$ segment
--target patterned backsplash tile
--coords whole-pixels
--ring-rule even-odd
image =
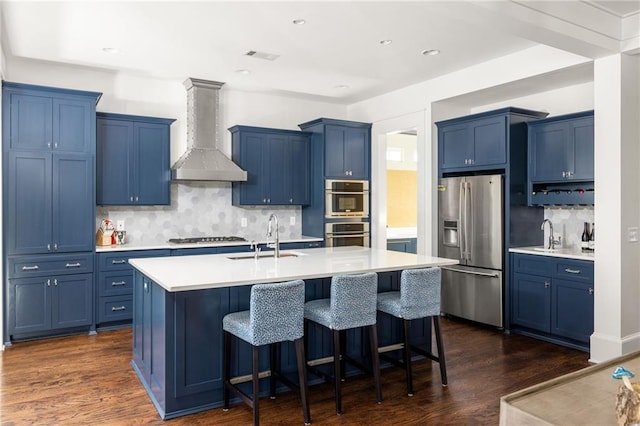
[[[96,230],[102,219],[110,219],[115,223],[119,220],[125,220],[127,244],[153,244],[165,242],[169,239],[202,236],[240,236],[250,240],[265,240],[268,218],[272,212],[278,216],[280,239],[301,237],[301,208],[297,206],[249,207],[236,207],[231,205],[231,184],[226,182],[172,182],[171,187],[171,206],[98,206],[96,210]],[[248,227],[241,227],[241,221],[245,217]],[[295,225],[290,225],[291,217],[295,217]]]
[[[553,223],[554,233],[554,237],[562,236],[562,247],[580,249],[581,237],[583,232],[584,222],[588,222],[591,225],[594,221],[594,211],[593,206],[578,206],[574,207],[565,206],[561,207],[545,207],[544,212],[545,219],[549,219]],[[544,242],[548,241],[549,232],[546,226],[545,231]]]

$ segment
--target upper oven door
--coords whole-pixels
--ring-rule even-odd
[[[326,183],[325,217],[329,218],[346,217],[352,217],[365,218],[369,216],[369,202],[368,181],[347,181],[327,180]]]

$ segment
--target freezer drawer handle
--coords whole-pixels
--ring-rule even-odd
[[[445,267],[441,267],[441,269],[448,270],[454,272],[458,272],[472,275],[487,276],[485,277],[499,278],[499,274],[497,273],[485,273],[469,271]]]
[[[581,272],[581,270],[572,269],[568,268],[567,269],[566,267],[564,271],[568,273],[575,274],[580,274]]]

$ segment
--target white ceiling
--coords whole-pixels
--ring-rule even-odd
[[[640,0],[618,1],[596,1],[578,0],[547,2],[518,0],[495,2],[453,1],[349,1],[283,2],[199,1],[195,2],[149,1],[87,1],[41,2],[4,0],[1,4],[3,19],[3,44],[8,63],[15,57],[92,67],[165,79],[201,78],[222,81],[235,88],[251,90],[272,90],[346,103],[368,98],[543,43],[591,57],[640,47],[640,30],[635,31],[635,22],[640,28]],[[279,56],[273,61],[245,56],[251,50]],[[421,55],[424,49],[439,49],[441,54],[434,56]],[[294,18],[307,20],[305,25],[293,25]],[[105,53],[102,48],[118,48],[118,53]],[[382,45],[379,41],[391,39],[392,44]],[[558,31],[558,25],[563,25],[567,32]],[[236,70],[250,70],[244,76]]]

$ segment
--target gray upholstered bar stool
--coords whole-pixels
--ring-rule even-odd
[[[404,270],[401,275],[400,291],[383,292],[378,294],[377,310],[402,319],[403,323],[402,333],[403,337],[403,362],[399,363],[393,359],[389,359],[392,363],[401,365],[406,371],[407,395],[413,396],[413,389],[411,363],[411,352],[415,352],[439,363],[442,383],[443,387],[447,385],[446,364],[439,319],[440,312],[441,272],[440,268],[434,267],[432,268]],[[437,356],[431,350],[427,351],[410,345],[410,320],[431,317],[436,336]]]
[[[229,406],[229,391],[232,391],[253,409],[253,425],[259,425],[259,346],[270,345],[270,396],[275,398],[276,378],[290,388],[300,388],[305,424],[310,424],[311,420],[308,400],[306,364],[303,336],[304,329],[303,325],[304,297],[305,288],[302,279],[288,282],[272,284],[258,284],[251,287],[250,310],[228,314],[223,318],[224,344],[223,400],[225,411]],[[231,338],[232,334],[252,345],[252,387],[253,393],[251,397],[230,382]],[[296,349],[299,384],[297,385],[279,373],[279,363],[276,359],[276,343],[294,340]]]
[[[363,365],[347,356],[346,352],[345,337],[346,330],[356,328],[365,327],[369,328],[372,367],[375,383],[378,404],[382,402],[379,361],[377,349],[376,306],[378,281],[376,272],[350,275],[339,275],[332,277],[330,293],[330,298],[309,301],[305,305],[304,311],[305,325],[305,338],[308,333],[309,321],[315,322],[332,330],[333,338],[333,352],[334,376],[330,377],[314,367],[308,367],[317,375],[334,382],[335,390],[336,412],[342,414],[341,382],[344,378],[344,362],[348,361],[361,369],[365,369]]]

